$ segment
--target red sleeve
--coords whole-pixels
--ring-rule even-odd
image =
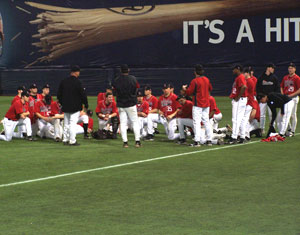
[[[98,102],[95,110],[96,113],[101,113],[101,103]]]
[[[51,105],[51,111],[50,116],[53,116],[59,113],[59,110],[56,102],[52,102]]]
[[[149,110],[149,103],[145,101],[144,104],[144,109],[143,109],[145,114],[147,114],[148,116]]]
[[[101,100],[101,93],[99,93],[97,97],[97,105]]]
[[[154,96],[152,104],[152,109],[157,109],[158,107],[158,99]]]
[[[216,108],[216,103],[214,98],[212,97],[209,98],[210,102],[210,111],[213,111],[214,110],[215,112]]]
[[[15,107],[15,110],[17,115],[23,113],[23,107],[21,106],[23,106],[21,102],[20,100],[20,102],[16,102],[14,103]]]
[[[158,101],[158,105],[157,107],[160,111],[161,107],[161,103],[162,97],[163,96],[159,97]]]
[[[93,129],[93,124],[94,122],[92,118],[89,118],[88,127],[89,129]]]
[[[40,104],[39,106],[40,102],[37,102],[34,107],[34,112],[36,113],[40,113]]]
[[[112,113],[118,113],[118,109],[117,108],[116,103],[113,102],[112,105]]]
[[[190,96],[191,94],[192,96],[195,92],[195,79],[193,79],[190,84],[190,85],[186,91],[186,95]]]
[[[209,90],[210,92],[214,89],[213,88],[211,84],[209,80]]]
[[[294,91],[297,91],[299,88],[300,90],[300,77],[297,76],[295,80],[295,85],[297,86],[294,86],[298,89]]]

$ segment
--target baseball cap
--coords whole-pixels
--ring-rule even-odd
[[[37,86],[34,82],[34,84],[31,84],[30,89],[37,88]]]
[[[77,65],[71,65],[71,72],[80,72],[80,67]]]
[[[25,86],[20,86],[16,89],[18,90],[22,90],[25,91],[26,90]]]
[[[268,68],[271,67],[272,68],[276,68],[276,66],[272,63],[269,63],[269,65],[268,63],[266,67]]]
[[[183,98],[186,99],[186,96],[182,95],[179,95],[176,100],[178,101]]]
[[[49,84],[45,84],[42,89],[46,88],[50,88],[50,85]]]
[[[29,97],[31,95],[27,92],[29,91],[24,91],[21,93],[21,97],[25,96]]]
[[[233,69],[237,69],[241,71],[243,70],[243,66],[239,64],[235,64],[237,65],[234,65]]]
[[[144,90],[152,90],[150,85],[146,85],[144,88]]]
[[[250,73],[251,72],[250,67],[245,67],[247,68],[244,68],[243,72],[246,73]]]
[[[164,84],[163,87],[163,89],[171,88],[171,85],[169,84]]]
[[[127,73],[129,69],[127,64],[123,64],[121,65],[120,66],[121,72],[123,73]]]
[[[87,110],[87,114],[88,116],[92,116],[93,115],[93,111],[91,110]]]
[[[137,97],[143,97],[144,96],[142,92],[140,91],[137,92]]]
[[[195,66],[195,70],[200,71],[204,69],[203,65],[200,64],[196,64]]]
[[[291,62],[289,65],[289,67],[297,68],[296,67],[296,65],[295,64]]]

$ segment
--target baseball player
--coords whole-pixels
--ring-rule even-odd
[[[216,102],[214,97],[210,95],[209,97],[210,107],[209,119],[213,129],[214,130],[212,131],[216,133],[218,128],[219,123],[222,119],[222,114],[221,112],[217,106]]]
[[[240,138],[239,143],[245,143],[246,139],[245,141],[246,136],[247,128],[249,125],[249,119],[253,108],[254,96],[255,86],[253,81],[251,78],[251,74],[249,68],[245,68],[243,73],[246,81],[247,91],[246,89],[247,97],[247,102],[244,114],[241,122],[239,134]]]
[[[267,138],[273,130],[274,129],[273,125],[277,117],[277,124],[280,136],[285,136],[285,135],[291,115],[292,111],[293,103],[292,99],[286,95],[279,93],[272,92],[267,95],[262,93],[258,95],[258,100],[262,103],[267,103],[268,107],[271,109],[272,113],[272,119],[270,124],[270,128],[268,133]],[[276,108],[280,108],[281,112],[277,114],[276,109]]]
[[[30,120],[28,116],[29,116],[28,105],[29,97],[29,93],[25,91],[24,90],[21,94],[21,99],[14,102],[9,109],[6,114],[3,121],[4,130],[4,134],[0,134],[0,140],[9,141],[11,141],[13,137],[20,138],[22,138],[22,132],[15,133],[14,131],[17,126],[25,125],[26,132],[28,140],[32,141],[32,133]]]
[[[60,122],[59,118],[53,117],[50,116],[51,112],[51,97],[50,95],[46,95],[43,99],[37,102],[34,107],[35,113],[38,119],[37,121],[39,129],[38,135],[43,138],[50,138],[58,141],[63,138],[62,137],[60,129]]]
[[[106,93],[110,93],[113,94],[112,88],[111,86],[107,86],[106,88],[106,92],[102,92],[98,93],[97,100],[97,104],[103,100],[107,99],[106,98]],[[112,101],[115,102],[115,100]]]
[[[249,67],[250,73],[250,78],[254,84],[254,96],[255,98],[257,94],[256,91],[257,79],[254,75],[254,70],[251,66]]]
[[[236,77],[232,87],[232,91],[230,97],[232,100],[232,134],[230,139],[227,144],[235,144],[237,143],[237,139],[243,118],[245,113],[247,102],[247,89],[245,77],[242,72],[242,68],[243,69],[241,65],[235,65],[233,69],[233,74],[237,76]]]
[[[272,92],[280,92],[280,85],[277,77],[274,73],[275,69],[275,64],[271,63],[267,65],[266,70],[259,78],[256,85],[256,90],[257,94],[262,93],[267,95]],[[263,134],[265,131],[266,111],[268,108],[269,118],[270,120],[272,115],[271,111],[266,103],[260,103],[260,111],[261,117],[260,122],[260,126]]]
[[[85,113],[80,117],[76,127],[76,134],[84,134],[84,138],[86,139],[90,139],[90,137],[84,132],[91,133],[92,133],[93,129],[94,122],[92,117],[93,113],[93,111],[91,110],[87,110],[87,112]],[[85,130],[85,126],[86,120],[85,116],[89,117],[88,118],[88,127],[86,132]],[[84,116],[84,118],[80,118],[83,116]]]
[[[186,95],[191,96],[189,95],[194,95],[193,99],[194,103],[193,110],[193,118],[194,132],[195,134],[194,143],[190,146],[197,147],[201,146],[200,142],[201,140],[201,121],[205,127],[207,139],[207,145],[210,146],[212,145],[212,136],[213,132],[212,127],[209,121],[209,108],[210,104],[209,99],[209,95],[212,89],[212,86],[208,78],[204,76],[204,70],[202,65],[199,64],[195,66],[194,73],[195,77],[191,82],[189,87],[187,89],[187,85],[182,86],[182,89],[186,91]]]
[[[11,103],[12,104],[16,101],[22,100],[21,99],[21,94],[23,91],[27,91],[26,90],[25,86],[21,86],[17,88],[17,93],[18,93],[13,99]]]
[[[193,122],[192,113],[193,107],[194,105],[192,101],[187,100],[185,95],[179,95],[177,99],[177,100],[180,104],[182,106],[178,112],[177,117],[178,126],[180,137],[178,143],[180,144],[184,144],[186,143],[185,128],[185,127],[189,127],[193,129],[194,129]]]
[[[113,138],[115,139],[117,138],[118,122],[118,116],[117,118],[118,112],[117,107],[115,102],[114,101],[113,94],[107,91],[105,100],[101,100],[97,105],[95,111],[98,117],[99,129],[100,130],[104,130],[102,129],[108,130],[110,129],[110,125],[112,124],[113,134]]]
[[[44,100],[43,99],[45,96],[50,94],[50,86],[49,84],[45,84],[42,88],[42,92],[41,94],[37,94],[37,98],[40,100]],[[53,101],[52,95],[51,97],[51,101]]]
[[[77,124],[82,124],[84,136],[84,139],[88,139],[92,138],[88,135],[88,133],[89,117],[87,113],[84,110],[80,111],[80,114],[78,119]],[[75,134],[82,134],[80,130],[80,133],[78,133],[78,128]],[[78,126],[75,127],[79,128],[78,127]]]
[[[291,118],[291,132],[290,136],[294,136],[297,124],[297,106],[299,102],[299,96],[294,96],[295,93],[298,92],[300,93],[300,77],[295,73],[296,71],[296,66],[294,63],[290,63],[288,68],[288,72],[289,74],[285,76],[284,77],[280,85],[281,89],[281,93],[292,97],[292,102],[293,104]]]
[[[38,89],[36,84],[32,84],[30,87],[29,105],[29,109],[30,115],[29,117],[31,121],[32,131],[32,136],[36,136],[36,135],[38,131],[37,117],[36,117],[34,109],[35,104],[39,101],[37,91],[38,93]]]
[[[142,137],[146,137],[147,133],[147,128],[146,130],[147,124],[147,118],[149,111],[149,106],[148,102],[144,100],[143,95],[143,93],[139,91],[137,94],[137,107],[138,117],[140,128],[140,132]]]
[[[166,134],[169,140],[174,140],[179,138],[179,133],[175,133],[177,127],[176,120],[176,115],[179,110],[180,105],[177,101],[175,96],[171,94],[171,91],[170,84],[164,84],[163,89],[163,95],[160,96],[158,100],[158,116],[149,116],[147,125],[147,130],[148,134],[145,139],[147,141],[153,141],[154,139],[154,132],[153,123],[160,123],[164,126]]]
[[[147,84],[144,88],[144,100],[148,102],[149,106],[149,112],[147,118],[148,119],[149,119],[149,115],[151,119],[153,117],[158,118],[158,108],[157,110],[158,103],[158,99],[154,96],[152,94],[152,90],[150,86],[148,85]],[[157,128],[157,123],[153,123],[154,131],[155,134],[159,134],[159,132]],[[148,122],[149,120],[147,120],[147,124]]]
[[[258,137],[262,137],[262,130],[261,132],[259,121],[260,123],[260,112],[259,103],[256,101],[258,100],[254,100],[252,104],[252,108],[248,124],[247,123],[246,134],[246,140],[250,140],[251,136],[255,134],[257,138]]]
[[[64,113],[62,112],[62,108],[59,102],[57,101],[52,101],[50,107],[51,112],[50,113],[50,117],[54,118],[58,120],[59,128],[57,125],[57,130],[59,138],[55,138],[56,143],[57,142],[61,142],[63,140],[61,140],[63,133],[63,125]]]

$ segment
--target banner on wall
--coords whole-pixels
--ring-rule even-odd
[[[271,61],[277,64],[284,64],[292,61],[296,63],[300,62],[300,1],[290,0],[250,0],[246,1],[234,0],[189,1],[167,0],[92,0],[88,1],[76,0],[45,0],[11,1],[7,0],[0,3],[0,67],[10,68],[64,67],[70,64],[78,64],[82,67],[111,67],[123,63],[139,68],[156,67],[167,68],[190,67],[198,62],[210,66],[219,66],[237,63],[256,65],[262,65]]]

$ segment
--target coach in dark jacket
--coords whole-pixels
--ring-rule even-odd
[[[76,141],[76,127],[80,113],[84,105],[87,110],[88,106],[88,102],[87,97],[81,83],[78,78],[80,74],[80,70],[79,66],[72,66],[71,71],[70,77],[67,78],[61,81],[58,91],[57,96],[59,102],[62,106],[62,110],[64,113],[64,131],[63,142],[66,146],[66,144],[75,145],[73,146],[80,145]]]
[[[117,105],[119,110],[120,124],[121,134],[123,142],[123,147],[127,148],[128,146],[127,131],[126,126],[127,128],[127,123],[128,117],[132,123],[136,142],[135,147],[141,147],[140,138],[140,134],[136,104],[137,104],[137,88],[139,88],[139,85],[135,77],[131,75],[129,75],[129,71],[128,66],[124,64],[125,65],[121,65],[121,75],[115,79],[114,84],[113,82],[113,87],[115,91],[117,99]]]

